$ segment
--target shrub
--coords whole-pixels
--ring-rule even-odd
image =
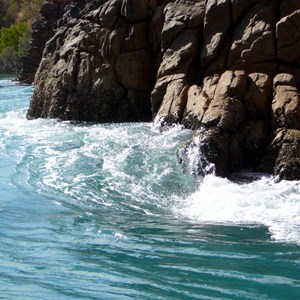
[[[1,20],[5,24],[9,24],[15,22],[26,22],[32,24],[38,17],[44,0],[0,0],[0,14]]]
[[[24,55],[29,43],[30,37],[30,28],[28,24],[24,22],[20,22],[15,24],[14,24],[7,28],[1,28],[0,31],[0,71],[5,72],[15,72],[19,69],[20,65],[20,58]]]

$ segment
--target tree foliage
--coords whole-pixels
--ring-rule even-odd
[[[7,72],[16,72],[20,64],[20,58],[24,55],[30,40],[30,29],[29,25],[25,22],[18,22],[20,23],[12,24],[9,28],[0,28],[0,70]]]
[[[39,14],[40,10],[42,6],[42,0],[10,0],[9,3],[6,13],[6,17],[9,18],[13,19],[18,22],[23,21],[23,22],[27,22],[30,24],[35,20]]]
[[[8,2],[4,0],[0,0],[3,5],[2,6],[0,27],[0,72],[16,72],[20,66],[20,58],[24,55],[29,44],[31,34],[31,24],[38,18],[43,0],[9,0]]]

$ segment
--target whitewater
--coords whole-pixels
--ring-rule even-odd
[[[64,122],[54,119],[27,120],[26,115],[33,87],[19,85],[10,79],[0,79],[0,299],[298,299],[300,294],[300,181],[279,181],[266,174],[242,174],[231,180],[210,175],[200,178],[189,174],[179,163],[177,151],[192,135],[192,131],[175,126],[166,130],[160,130],[151,123],[97,124],[77,122]]]

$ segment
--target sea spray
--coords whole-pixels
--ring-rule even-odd
[[[204,178],[197,191],[189,196],[185,199],[179,199],[174,208],[174,212],[178,215],[202,223],[217,224],[242,226],[263,225],[268,227],[273,239],[280,241],[292,242],[300,244],[300,182],[293,182],[283,181],[276,183],[272,177],[262,177],[261,179],[246,183],[237,183],[230,180],[209,175]]]

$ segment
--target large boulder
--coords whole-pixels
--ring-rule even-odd
[[[249,86],[247,91],[244,95],[243,100],[245,107],[247,116],[254,120],[264,119],[268,119],[270,115],[271,111],[270,109],[273,90],[272,87],[272,77],[265,73],[250,73],[248,76],[248,82]]]
[[[215,94],[202,119],[202,124],[206,127],[211,127],[216,126],[225,130],[235,131],[238,126],[240,125],[244,118],[244,108],[241,101],[241,98],[244,93],[247,86],[246,79],[244,72],[234,71],[225,71],[221,76],[215,91]]]
[[[148,17],[149,11],[149,0],[123,0],[122,6],[121,13],[126,19],[127,21],[132,22],[136,22],[144,19]]]
[[[195,134],[192,139],[179,149],[178,153],[180,161],[183,165],[186,170],[195,175],[200,175],[204,176],[208,174],[215,174],[219,176],[226,176],[230,173],[228,171],[229,165],[230,139],[227,132],[223,132],[218,128],[215,127],[207,130],[203,129],[197,130]]]

